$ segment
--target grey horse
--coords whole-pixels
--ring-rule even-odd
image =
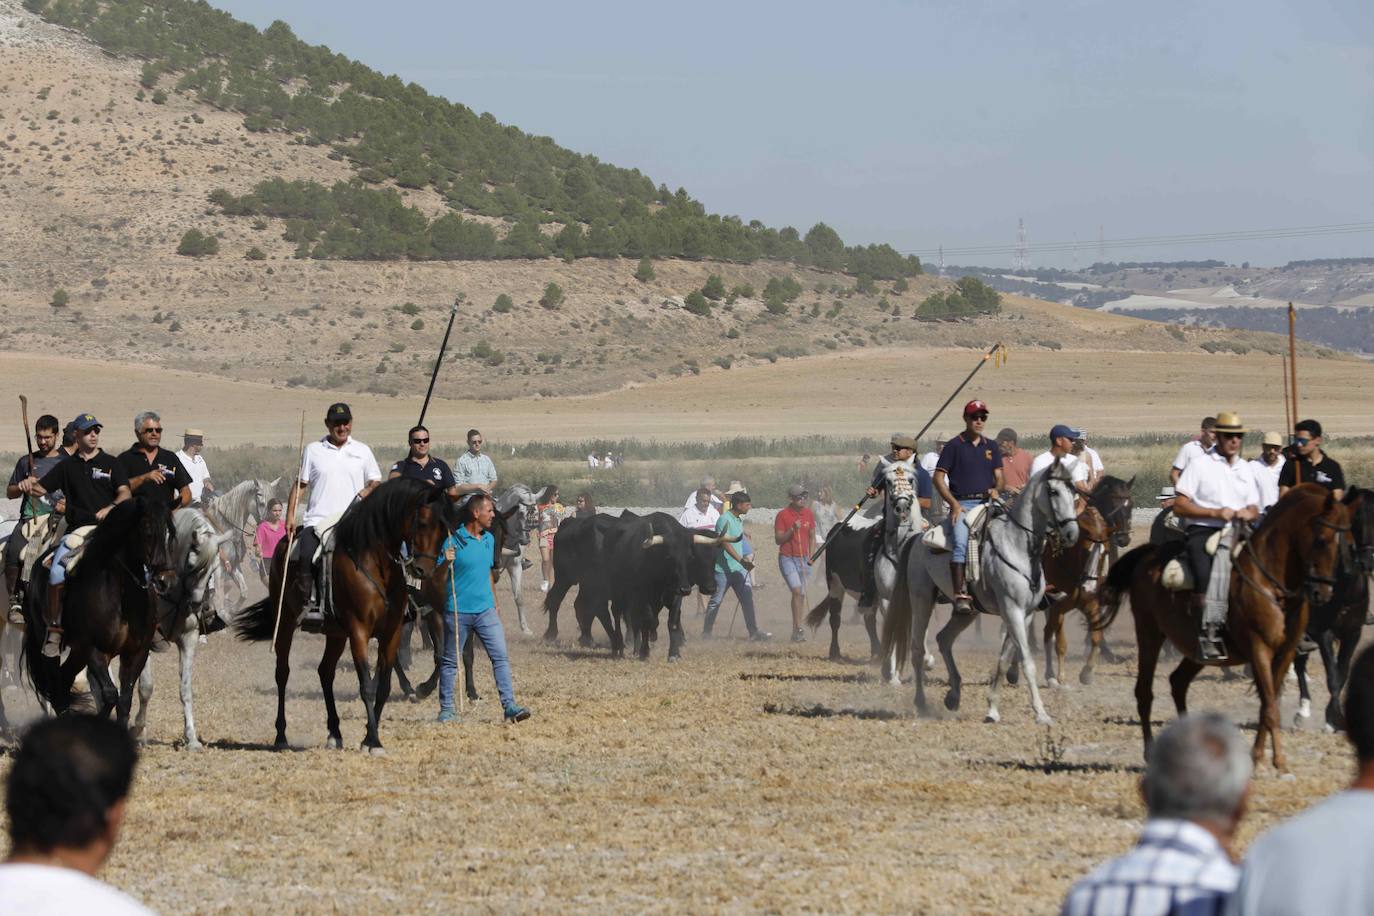
[[[1045,584],[1039,561],[1048,535],[1070,545],[1079,537],[1071,472],[1057,461],[1035,475],[1005,511],[990,518],[979,558],[979,576],[972,586],[973,597],[985,613],[999,613],[1004,623],[1003,641],[989,691],[988,722],[998,722],[997,695],[1000,681],[1015,653],[1023,665],[1037,723],[1053,724],[1041,700],[1028,634],[1028,623],[1044,593]],[[883,644],[885,651],[897,651],[902,657],[924,642],[937,589],[947,595],[953,593],[948,555],[920,542],[911,542],[885,621]],[[954,614],[936,638],[948,671],[950,687],[944,702],[947,709],[956,710],[960,705],[961,680],[951,649],[958,635],[974,621],[974,614]],[[913,657],[916,670],[915,703],[919,714],[927,713],[924,667]]]

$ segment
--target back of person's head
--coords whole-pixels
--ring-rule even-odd
[[[1214,429],[1216,425],[1216,417],[1212,416],[1208,416],[1203,418],[1200,425],[1201,429],[1210,430]]]
[[[1150,817],[1228,823],[1237,816],[1251,776],[1253,764],[1245,741],[1237,728],[1222,714],[1209,712],[1183,716],[1164,728],[1153,741],[1148,752],[1146,773],[1142,781],[1142,792]]]
[[[1347,735],[1354,748],[1359,763],[1374,763],[1374,646],[1362,651],[1353,662],[1349,672],[1345,711],[1347,723]]]
[[[107,832],[111,810],[128,795],[137,759],[137,748],[127,729],[110,720],[75,715],[39,722],[28,731],[16,753],[6,784],[6,804],[12,848],[46,853],[58,848],[85,848],[100,839]]]
[[[1319,438],[1323,436],[1321,423],[1314,419],[1305,419],[1296,423],[1294,428],[1296,432],[1306,432],[1313,438]]]

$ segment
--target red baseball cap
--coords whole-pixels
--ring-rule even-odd
[[[989,413],[988,407],[984,401],[976,399],[970,401],[964,406],[963,413],[964,418],[977,413]]]

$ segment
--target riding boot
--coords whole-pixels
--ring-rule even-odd
[[[43,656],[51,658],[60,658],[63,635],[63,630],[61,626],[62,612],[63,584],[50,584],[48,588],[47,601],[44,616],[47,627],[45,640],[42,650]]]
[[[971,599],[966,590],[966,564],[951,562],[950,567],[954,595],[951,596],[954,603],[954,612],[959,613],[974,613]]]
[[[1206,594],[1194,593],[1191,597],[1191,609],[1198,619],[1200,626],[1199,646],[1201,657],[1204,661],[1223,660],[1227,658],[1228,654],[1221,633],[1221,624],[1204,622],[1206,603]]]
[[[15,625],[23,625],[22,606],[22,595],[19,589],[18,579],[20,571],[19,566],[8,566],[5,570],[6,593],[9,597],[8,616],[8,622]]]

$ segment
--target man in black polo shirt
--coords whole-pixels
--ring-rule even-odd
[[[176,455],[160,446],[163,429],[159,415],[152,411],[144,411],[135,418],[135,430],[137,441],[126,451],[118,459],[128,479],[131,491],[141,493],[146,499],[163,501],[173,509],[184,507],[190,503],[190,475]]]
[[[98,524],[108,513],[113,505],[129,499],[131,495],[127,475],[117,459],[99,449],[100,423],[91,413],[83,413],[74,420],[78,448],[74,455],[58,464],[40,479],[28,477],[18,485],[26,495],[40,497],[60,489],[65,496],[67,525],[69,533],[80,527]],[[49,631],[42,651],[46,657],[60,656],[62,630],[60,626],[62,589],[66,571],[61,562],[68,552],[64,537],[54,554],[50,570],[48,600],[45,615]]]
[[[1306,419],[1296,423],[1293,445],[1278,478],[1280,499],[1292,488],[1303,483],[1318,483],[1330,490],[1337,499],[1343,498],[1346,485],[1342,468],[1337,461],[1324,454],[1321,446],[1323,441],[1321,424],[1316,419]]]
[[[972,600],[966,589],[966,566],[969,531],[963,513],[994,498],[1003,487],[1002,456],[997,444],[984,436],[984,429],[989,413],[987,405],[983,401],[974,399],[965,405],[963,415],[966,425],[965,431],[947,442],[940,455],[933,478],[938,493],[949,508],[946,529],[953,541],[950,567],[953,583],[955,612],[973,613]]]
[[[409,452],[406,458],[392,465],[387,479],[394,479],[400,477],[421,480],[446,491],[450,499],[456,500],[458,496],[457,485],[451,469],[443,460],[430,454],[430,432],[423,426],[415,426],[408,432]]]

